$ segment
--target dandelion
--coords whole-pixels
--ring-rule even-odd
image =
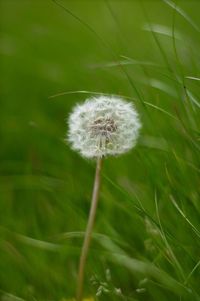
[[[128,103],[119,97],[114,97],[100,96],[98,97],[93,97],[87,100],[82,104],[75,107],[69,118],[69,126],[68,141],[70,142],[72,149],[79,152],[83,157],[96,159],[97,164],[90,210],[89,216],[80,259],[77,286],[77,301],[81,301],[83,292],[84,275],[85,265],[91,239],[92,229],[93,229],[100,189],[100,176],[103,158],[109,156],[117,156],[127,152],[135,146],[141,125],[138,114],[132,103]]]
[[[83,157],[90,158],[104,157],[111,155],[119,155],[128,151],[135,145],[138,135],[138,131],[141,125],[138,116],[138,114],[131,103],[126,102],[120,98],[116,97],[111,97],[102,96],[89,99],[84,103],[76,106],[69,119],[69,129],[68,140],[71,144],[72,148],[80,153]]]

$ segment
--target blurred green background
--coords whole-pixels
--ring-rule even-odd
[[[0,231],[1,235],[0,256],[0,297],[2,301],[23,300],[46,300],[65,301],[74,297],[81,244],[87,221],[95,167],[95,163],[83,159],[64,142],[67,130],[67,117],[73,106],[95,92],[109,94],[124,95],[134,102],[140,114],[143,126],[137,147],[129,153],[118,158],[109,158],[104,161],[101,197],[98,209],[93,240],[87,264],[85,287],[85,296],[94,296],[92,300],[173,301],[189,301],[200,300],[199,278],[200,252],[200,196],[200,142],[200,35],[200,0],[180,0],[176,3],[171,0],[88,0],[59,1],[43,0],[0,0],[1,27],[0,42],[1,66],[1,83],[0,130],[1,136],[0,161]],[[63,92],[74,92],[51,98],[50,96]]]

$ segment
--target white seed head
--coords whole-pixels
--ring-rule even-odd
[[[118,155],[126,152],[135,146],[141,125],[137,112],[132,104],[125,101],[119,97],[98,96],[87,99],[84,103],[76,106],[69,117],[69,127],[68,140],[71,144],[72,148],[80,153],[83,157],[90,158],[101,157],[111,155]]]

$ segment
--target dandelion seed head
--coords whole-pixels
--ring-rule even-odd
[[[84,103],[76,106],[70,115],[68,122],[69,126],[68,139],[72,148],[80,153],[83,157],[90,158],[100,157],[112,155],[119,155],[128,151],[135,146],[141,125],[138,114],[132,103],[125,101],[119,97],[98,96],[87,99]]]

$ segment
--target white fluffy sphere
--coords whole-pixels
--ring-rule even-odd
[[[68,120],[69,126],[68,140],[71,144],[72,148],[80,153],[83,157],[90,158],[101,157],[111,155],[118,155],[126,152],[135,146],[141,125],[137,112],[132,104],[125,101],[119,97],[98,96],[87,99],[84,103],[76,106],[70,115]]]

